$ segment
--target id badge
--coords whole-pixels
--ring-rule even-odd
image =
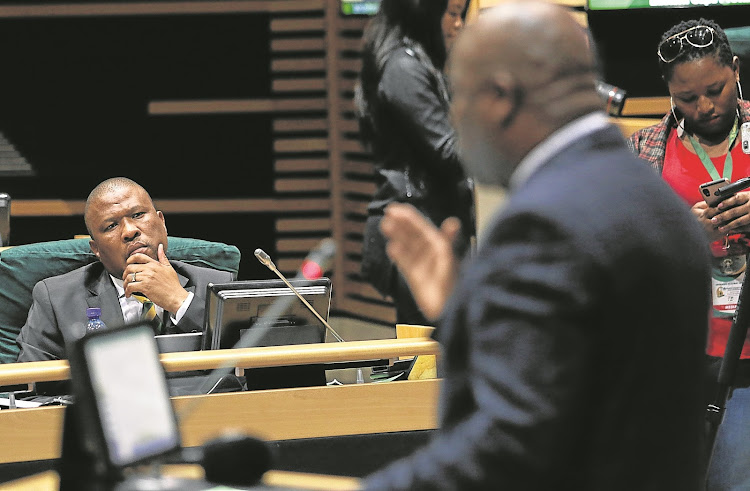
[[[714,266],[712,269],[712,295],[714,314],[715,317],[725,318],[732,317],[736,310],[745,274],[746,264],[746,255],[735,255],[718,258],[714,258]]]

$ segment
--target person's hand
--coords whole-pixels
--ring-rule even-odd
[[[386,209],[380,227],[383,234],[388,241],[386,249],[388,255],[404,276],[420,309],[428,320],[434,320],[439,317],[449,296],[453,289],[458,270],[459,262],[453,252],[453,243],[460,229],[460,221],[454,217],[446,219],[440,228],[436,227],[415,208],[408,204],[392,203]]]
[[[181,286],[178,276],[166,257],[163,244],[158,245],[158,262],[145,254],[139,253],[134,254],[128,258],[123,277],[125,292],[127,297],[134,293],[140,293],[148,297],[150,301],[171,313],[177,312],[188,295],[187,291]]]
[[[711,222],[720,234],[729,234],[750,231],[750,192],[739,192],[733,196],[724,200],[716,206],[716,213],[711,216]]]
[[[721,240],[725,235],[717,230],[717,228],[711,220],[720,211],[714,207],[709,207],[705,201],[700,201],[691,207],[692,214],[696,217],[706,233],[710,241],[714,241]]]

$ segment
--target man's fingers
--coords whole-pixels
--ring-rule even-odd
[[[160,263],[164,265],[169,265],[169,261],[164,251],[164,245],[160,243],[158,246],[157,255],[158,258]]]
[[[461,229],[461,224],[460,220],[456,217],[449,217],[443,221],[440,228],[442,232],[448,240],[452,243],[455,241]]]

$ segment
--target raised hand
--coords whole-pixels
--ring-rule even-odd
[[[127,261],[127,265],[124,271],[123,278],[125,290],[125,295],[129,297],[132,293],[139,292],[146,296],[154,303],[169,312],[177,312],[188,295],[187,291],[181,286],[178,276],[165,254],[163,244],[159,244],[157,253],[158,261],[145,254],[137,253],[130,256]]]
[[[386,250],[388,255],[404,276],[420,309],[429,320],[435,320],[440,316],[446,301],[453,289],[457,274],[459,262],[453,251],[453,243],[460,229],[460,221],[456,218],[449,218],[444,221],[440,228],[436,227],[413,206],[394,202],[386,208],[381,225],[381,230],[388,241]]]

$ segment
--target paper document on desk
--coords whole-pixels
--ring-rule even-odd
[[[40,402],[32,401],[16,400],[15,402],[16,408],[33,408],[41,406],[43,404]],[[0,407],[9,408],[10,406],[10,402],[9,398],[0,398]]]

